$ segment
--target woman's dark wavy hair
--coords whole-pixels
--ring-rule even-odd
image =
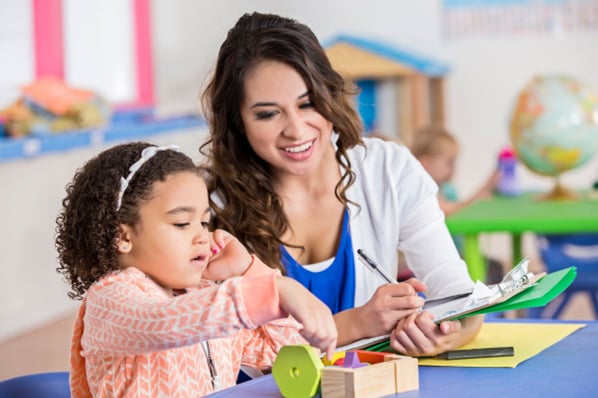
[[[346,150],[363,142],[361,136],[363,128],[361,121],[349,98],[358,92],[355,86],[334,70],[315,34],[306,26],[292,19],[270,14],[251,13],[243,15],[229,32],[219,51],[218,58],[212,78],[204,91],[201,99],[204,114],[210,125],[210,137],[200,148],[200,153],[206,156],[211,175],[208,185],[209,192],[217,192],[224,201],[223,207],[213,206],[215,213],[215,225],[231,232],[270,266],[283,270],[280,261],[280,245],[284,243],[280,238],[289,226],[280,198],[273,188],[270,167],[252,149],[244,133],[244,128],[240,113],[241,105],[244,99],[244,81],[249,71],[263,61],[277,61],[292,67],[304,80],[315,108],[323,117],[332,122],[335,132],[339,134],[335,157],[344,171],[335,188],[335,194],[342,203],[347,204],[346,191],[355,178]]]
[[[139,206],[151,198],[154,182],[163,181],[172,174],[189,171],[200,175],[199,170],[187,155],[173,150],[161,150],[138,169],[123,196],[121,208],[117,211],[117,199],[120,187],[120,179],[128,176],[130,166],[140,159],[142,150],[152,144],[141,142],[135,142],[111,147],[88,161],[82,168],[78,169],[72,181],[66,186],[66,195],[62,202],[63,209],[56,219],[56,235],[55,244],[58,254],[59,266],[57,270],[70,283],[72,291],[67,294],[72,299],[81,299],[89,287],[102,276],[119,269],[117,257],[118,253],[119,224],[135,226],[139,220]]]

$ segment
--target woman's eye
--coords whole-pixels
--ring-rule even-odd
[[[301,109],[305,109],[314,108],[314,103],[310,101],[303,103],[300,106]]]
[[[184,228],[190,225],[190,223],[174,223],[173,225],[178,228]]]
[[[208,229],[210,226],[210,222],[208,221],[202,221],[201,224],[203,228]]]
[[[277,112],[273,111],[264,111],[262,112],[258,112],[256,115],[256,119],[261,120],[269,119],[275,116]]]

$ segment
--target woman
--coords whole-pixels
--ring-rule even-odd
[[[243,15],[229,32],[220,49],[213,77],[204,91],[202,101],[212,134],[200,150],[206,156],[212,173],[209,188],[214,195],[217,226],[230,231],[268,264],[280,264],[281,271],[297,279],[328,305],[335,314],[340,346],[364,338],[390,333],[392,347],[411,356],[432,355],[464,344],[476,335],[483,321],[479,316],[435,325],[428,312],[422,311],[423,299],[416,293],[425,290],[427,294],[437,297],[471,290],[473,285],[451,239],[436,199],[437,187],[405,147],[376,139],[361,138],[362,124],[350,101],[356,89],[334,70],[316,37],[308,27],[293,20],[275,15],[254,13]],[[377,260],[392,275],[396,275],[397,249],[402,250],[417,278],[406,283],[389,284],[356,261],[358,248]]]

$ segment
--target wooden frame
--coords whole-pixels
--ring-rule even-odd
[[[366,80],[385,81],[390,79],[394,82],[396,95],[396,118],[395,127],[397,131],[384,131],[383,134],[396,137],[406,144],[410,144],[413,134],[420,128],[432,123],[441,125],[445,124],[444,77],[449,70],[448,66],[381,42],[364,38],[341,35],[326,46],[326,53],[333,67],[346,78],[355,81]]]
[[[369,352],[369,354],[379,354],[383,355],[383,360],[377,363],[357,368],[350,368],[334,366],[324,367],[322,371],[321,391],[323,398],[373,398],[413,390],[419,389],[418,366],[417,358],[385,353],[377,353]]]

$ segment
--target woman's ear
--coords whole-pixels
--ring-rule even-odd
[[[132,249],[132,242],[130,238],[131,231],[129,226],[124,224],[119,225],[119,230],[118,249],[119,253],[124,254],[129,253]]]

